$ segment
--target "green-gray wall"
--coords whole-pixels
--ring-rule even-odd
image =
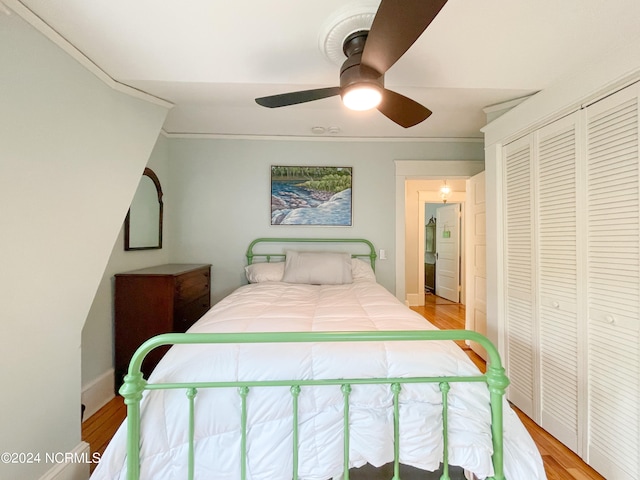
[[[215,303],[246,281],[244,276],[245,254],[249,242],[260,236],[331,236],[362,237],[372,240],[378,249],[386,249],[388,259],[377,263],[378,280],[391,291],[395,293],[395,211],[396,205],[395,160],[481,160],[483,153],[482,142],[333,141],[166,138],[161,136],[148,165],[157,172],[163,187],[165,212],[164,249],[157,251],[123,252],[122,233],[117,240],[83,332],[83,386],[87,389],[102,377],[105,391],[109,388],[108,374],[112,366],[112,286],[114,273],[166,262],[212,263],[212,298]],[[270,226],[270,165],[294,165],[353,166],[353,227]],[[92,409],[100,406],[100,401],[91,405]]]
[[[3,391],[0,401],[0,452],[32,452],[41,454],[41,462],[29,464],[0,464],[0,479],[31,480],[40,478],[48,471],[65,469],[64,478],[76,478],[88,464],[55,465],[45,461],[45,452],[71,452],[83,447],[80,439],[81,330],[124,216],[167,113],[166,108],[119,92],[109,87],[23,20],[18,14],[0,14],[0,252],[0,375]]]
[[[171,188],[174,200],[166,205],[172,219],[169,228],[172,261],[187,262],[204,262],[212,264],[213,300],[218,301],[244,282],[245,249],[253,238],[267,236],[339,236],[368,238],[379,249],[385,249],[388,259],[377,263],[378,281],[389,290],[395,293],[395,160],[482,160],[483,144],[476,142],[308,141],[199,139],[171,139],[169,146]],[[353,167],[353,227],[270,226],[270,165],[324,165]]]

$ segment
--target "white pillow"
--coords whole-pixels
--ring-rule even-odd
[[[309,252],[287,251],[286,256],[284,274],[282,281],[288,283],[297,283],[317,285],[332,285],[352,283],[352,270],[351,257],[349,253],[325,252]]]
[[[245,266],[245,270],[247,279],[250,283],[257,283],[261,282],[274,281],[278,282],[282,280],[284,272],[285,266],[284,262],[276,262],[270,263],[267,262],[263,263],[257,263]]]
[[[375,282],[376,278],[375,273],[369,263],[360,259],[354,258],[352,260],[352,275],[353,281],[370,281]]]

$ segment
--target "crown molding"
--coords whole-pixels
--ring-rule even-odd
[[[358,137],[336,136],[307,136],[285,135],[259,135],[237,134],[198,133],[180,132],[169,132],[162,130],[161,134],[167,138],[200,139],[218,139],[241,140],[298,141],[351,142],[392,142],[435,143],[484,143],[484,138],[466,137],[457,138],[437,137]]]
[[[12,10],[19,16],[56,45],[64,51],[86,69],[93,74],[106,85],[119,92],[169,109],[173,107],[173,103],[161,98],[154,96],[143,91],[119,82],[114,79],[101,68],[43,20],[39,16],[18,0],[0,0],[0,11],[5,11],[5,14],[10,14]],[[8,12],[1,8],[3,6],[10,11]]]

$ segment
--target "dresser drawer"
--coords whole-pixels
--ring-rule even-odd
[[[181,276],[176,279],[176,285],[175,296],[176,308],[179,308],[187,304],[192,302],[196,299],[209,294],[210,286],[210,274],[208,269],[202,269]]]
[[[189,328],[210,309],[210,297],[208,293],[207,294],[199,298],[176,309],[174,315],[174,330],[182,332]]]
[[[144,341],[158,334],[173,332],[183,332],[188,328],[210,308],[210,264],[166,264],[127,272],[123,272],[115,275],[115,332],[114,336],[115,364],[115,389],[117,393],[134,352]],[[161,347],[150,352],[143,364],[143,373],[147,377],[169,347]]]

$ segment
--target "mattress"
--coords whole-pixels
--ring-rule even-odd
[[[453,341],[405,342],[319,343],[306,344],[174,345],[151,374],[150,382],[174,382],[340,378],[374,378],[479,374],[477,368]],[[370,281],[357,281],[344,285],[310,285],[267,282],[243,286],[216,305],[191,328],[190,332],[297,332],[414,330],[435,329],[421,316],[404,306],[382,286]],[[248,432],[247,478],[251,480],[290,480],[292,469],[292,398],[287,387],[252,388],[247,397]],[[299,396],[299,479],[326,480],[343,475],[343,396],[339,386],[304,386]],[[187,467],[188,400],[183,390],[145,391],[141,409],[141,478],[155,480],[184,478]],[[201,389],[195,399],[195,478],[240,479],[240,399],[237,388]],[[492,475],[489,395],[485,383],[452,383],[449,395],[449,464],[461,466],[481,479]],[[442,398],[437,384],[405,384],[400,393],[400,463],[427,470],[437,470],[442,459]],[[350,468],[370,464],[377,466],[393,461],[393,396],[388,385],[353,385],[350,400]],[[546,479],[540,454],[526,429],[505,401],[504,414],[504,442],[505,474],[508,479]],[[91,478],[95,480],[126,479],[126,424],[121,425]]]

